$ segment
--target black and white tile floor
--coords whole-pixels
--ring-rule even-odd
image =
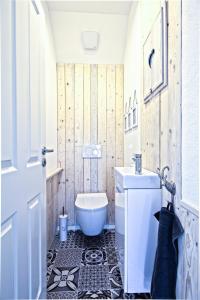
[[[102,234],[97,237],[87,237],[80,231],[75,232],[71,231],[68,232],[68,238],[66,242],[60,242],[57,236],[47,254],[47,298],[50,299],[148,299],[148,295],[144,294],[124,294],[122,286],[122,282],[118,265],[117,254],[115,247],[115,232],[111,230],[104,230]]]

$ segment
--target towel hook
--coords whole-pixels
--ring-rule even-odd
[[[170,170],[169,166],[165,166],[162,170],[161,172],[161,176],[162,180],[166,181],[167,177],[167,175],[165,175],[165,170],[169,170],[168,171]]]
[[[167,179],[167,174],[165,174],[165,171],[168,170],[168,171],[170,170],[169,166],[165,166],[161,171],[159,170],[161,169],[157,168],[157,174],[159,175],[161,182],[161,186],[164,186],[171,195],[171,197],[172,201],[171,201],[174,205],[174,197],[176,193],[176,186],[175,182],[171,181],[169,182]]]

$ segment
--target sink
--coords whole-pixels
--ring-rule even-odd
[[[118,182],[122,188],[127,189],[133,189],[131,188],[138,189],[160,189],[160,180],[159,176],[155,173],[147,170],[146,169],[142,169],[142,173],[141,175],[135,174],[135,170],[134,167],[116,167],[115,170],[115,176],[116,182]]]

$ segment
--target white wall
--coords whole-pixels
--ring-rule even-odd
[[[46,169],[47,173],[47,176],[57,168],[57,87],[56,64],[56,59],[54,43],[51,26],[49,18],[49,14],[48,9],[43,1],[43,6],[45,17],[45,43],[44,41],[45,49],[45,91],[46,113],[46,146],[49,148],[53,148],[54,152],[46,155],[47,161],[47,165]]]
[[[93,63],[98,64],[103,63],[114,64],[123,62],[124,49],[127,25],[127,16],[123,15],[100,14],[82,13],[71,12],[51,11],[51,19],[55,41],[57,62],[72,63]],[[95,53],[89,54],[83,50],[81,42],[81,31],[95,31],[99,32],[100,36],[99,49]]]
[[[198,0],[182,1],[182,195],[183,201],[197,209],[199,208],[199,61],[199,22],[200,14],[199,16],[200,4]]]
[[[132,159],[133,153],[141,153],[140,140],[140,104],[141,98],[140,91],[141,93],[140,82],[140,69],[141,71],[140,62],[140,57],[141,53],[140,48],[141,43],[140,24],[140,7],[139,3],[132,6],[131,13],[130,11],[128,22],[128,27],[126,45],[124,59],[124,106],[129,101],[129,97],[134,95],[134,90],[136,90],[137,97],[138,103],[138,127],[126,133],[124,139],[124,162],[125,166],[130,166],[132,163]]]

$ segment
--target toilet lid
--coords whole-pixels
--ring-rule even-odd
[[[75,203],[76,207],[83,209],[95,209],[102,208],[108,205],[108,201],[107,197],[105,193],[89,193],[87,194],[77,194],[76,202]]]

